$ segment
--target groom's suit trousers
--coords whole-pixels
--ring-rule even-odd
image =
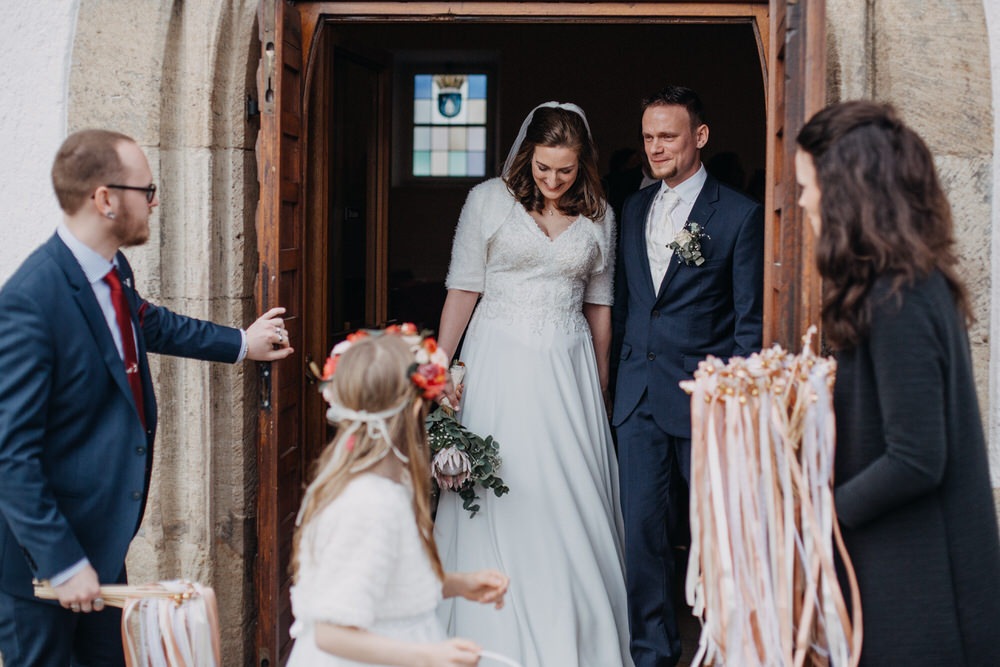
[[[621,500],[625,529],[626,582],[629,599],[630,647],[636,667],[673,667],[681,657],[681,647],[677,619],[678,612],[686,613],[684,609],[675,610],[675,535],[686,533],[685,513],[690,465],[690,439],[672,436],[664,432],[655,422],[646,393],[635,409],[617,428],[619,448]]]

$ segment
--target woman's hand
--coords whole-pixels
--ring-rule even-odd
[[[446,575],[444,590],[444,597],[451,597],[460,596],[471,601],[486,604],[494,604],[497,609],[503,608],[504,598],[509,586],[509,578],[504,574],[494,569],[486,569],[467,573],[450,573]]]
[[[421,647],[415,667],[457,667],[478,665],[482,648],[470,640],[455,638],[440,643],[423,645]]]
[[[449,373],[449,377],[445,388],[439,397],[438,402],[441,403],[444,398],[448,398],[448,405],[457,412],[460,408],[460,402],[464,389],[464,384],[460,384],[455,387]]]

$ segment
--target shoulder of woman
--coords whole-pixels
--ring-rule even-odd
[[[954,300],[943,275],[935,269],[929,275],[917,278],[912,282],[904,282],[898,285],[896,276],[880,276],[874,283],[870,295],[873,319],[877,319],[880,315],[892,317],[912,317],[925,312],[936,314],[943,311],[943,307],[954,304]]]
[[[473,187],[469,194],[469,199],[478,198],[492,199],[499,198],[512,198],[511,194],[502,178],[496,177],[485,181]]]

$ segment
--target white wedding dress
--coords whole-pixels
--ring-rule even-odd
[[[478,435],[495,435],[503,462],[499,473],[511,491],[500,499],[479,488],[481,511],[472,519],[456,493],[442,493],[436,520],[436,538],[446,572],[496,568],[510,576],[510,589],[503,610],[462,600],[445,600],[439,611],[450,636],[470,638],[486,648],[519,661],[525,667],[630,667],[617,466],[602,398],[589,326],[582,312],[583,302],[610,305],[614,239],[613,219],[600,224],[581,217],[551,241],[498,178],[479,185],[469,194],[456,234],[447,287],[483,293],[467,332],[461,356],[468,368],[459,420]]]

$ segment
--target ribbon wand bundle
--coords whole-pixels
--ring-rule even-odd
[[[813,326],[804,338],[804,352],[795,356],[776,346],[746,359],[733,357],[727,365],[712,356],[700,363],[694,379],[680,384],[692,397],[692,424],[690,525],[692,540],[685,586],[687,600],[703,624],[698,650],[691,664],[792,665],[857,666],[861,648],[861,612],[856,578],[840,534],[834,506],[833,483],[835,436],[832,390],[837,365],[833,359],[817,357],[810,348]],[[835,571],[834,544],[843,563],[851,593],[852,613],[848,611]]]
[[[211,667],[221,665],[218,611],[214,591],[209,587],[183,580],[172,580],[149,585],[104,585],[100,587],[100,596],[106,604],[122,608],[122,635],[126,664],[130,667]],[[57,599],[54,589],[46,582],[35,582],[35,596],[44,599]]]

